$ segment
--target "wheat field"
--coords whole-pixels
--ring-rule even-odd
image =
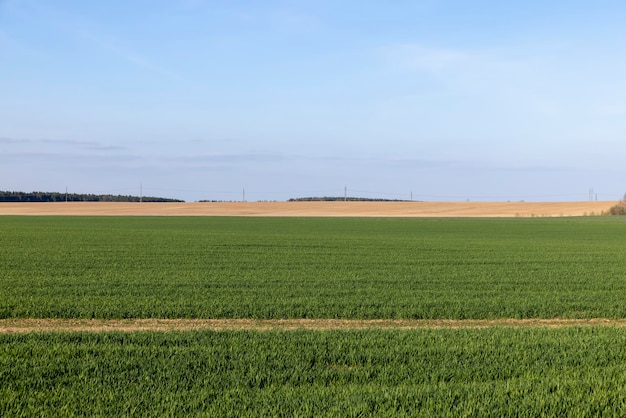
[[[47,215],[124,216],[251,216],[268,217],[273,216],[298,217],[551,217],[599,215],[608,210],[616,202],[606,201],[563,202],[350,202],[217,202],[151,203],[87,202],[17,203],[0,203],[0,215]]]

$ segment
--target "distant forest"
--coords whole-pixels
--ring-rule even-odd
[[[48,192],[30,192],[0,191],[0,202],[63,202],[67,201],[76,202],[165,202],[185,202],[182,200],[146,196],[140,197],[136,196],[124,195],[96,194],[82,194],[70,193]]]
[[[406,202],[410,200],[391,199],[373,198],[349,197],[303,197],[301,198],[292,198],[287,201],[291,202],[295,202],[300,201],[304,202],[319,201],[345,201],[372,202],[376,201],[393,202]]]

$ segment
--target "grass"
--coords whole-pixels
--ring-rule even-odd
[[[618,218],[444,219],[19,217],[0,216],[0,318],[353,318],[626,318],[626,222]],[[0,334],[0,416],[354,416],[626,416],[626,327],[565,327],[553,329],[539,327],[470,329],[361,330],[112,332],[63,332]]]
[[[558,329],[528,328],[524,329],[494,328],[479,330],[361,331],[254,331],[154,333],[69,333],[0,335],[0,413],[4,416],[44,416],[53,411],[64,416],[82,415],[109,416],[337,416],[549,416],[623,416],[626,412],[626,328],[579,328],[571,327]]]
[[[561,318],[626,317],[626,280],[626,223],[619,218],[449,219],[294,218],[230,218],[20,217],[0,216],[0,318],[411,318]]]

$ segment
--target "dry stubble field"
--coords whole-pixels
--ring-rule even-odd
[[[321,217],[549,217],[599,215],[616,203],[608,201],[562,202],[349,202],[206,202],[184,203],[131,203],[85,202],[21,203],[0,203],[0,215],[19,215],[126,216],[253,216],[266,217],[270,216]]]

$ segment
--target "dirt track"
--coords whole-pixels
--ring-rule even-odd
[[[258,331],[279,330],[289,331],[296,330],[343,330],[388,329],[408,330],[413,329],[477,329],[495,327],[543,327],[547,328],[603,326],[626,327],[626,319],[504,319],[482,320],[454,320],[444,319],[422,320],[393,320],[389,319],[373,320],[313,319],[286,319],[266,320],[244,319],[137,319],[115,320],[65,319],[10,319],[0,320],[0,333],[57,332],[94,332],[117,331],[126,332],[145,331],[236,330],[254,330]]]
[[[271,202],[193,203],[124,203],[90,202],[18,203],[0,203],[0,215],[74,215],[97,216],[258,216],[262,217],[279,216],[338,217],[549,217],[598,215],[607,210],[617,202],[602,202],[420,202]]]

